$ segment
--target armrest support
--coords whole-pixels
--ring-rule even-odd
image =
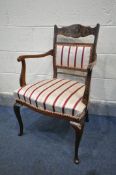
[[[19,56],[17,60],[18,62],[22,61],[26,59],[33,58],[39,58],[44,57],[49,55],[53,56],[53,50],[54,49],[50,50],[47,52],[43,54],[31,55],[23,55]]]
[[[85,91],[83,97],[83,103],[87,106],[88,105],[89,97],[90,89],[91,77],[92,73],[92,69],[87,69],[87,74],[85,82]]]
[[[32,58],[41,58],[49,55],[53,56],[53,50],[51,50],[43,54],[31,55],[22,55],[18,57],[17,61],[20,62],[21,60],[22,65],[20,77],[20,86],[22,87],[26,85],[26,64],[25,59]]]
[[[90,90],[91,78],[92,74],[92,70],[94,66],[96,63],[97,56],[95,53],[95,56],[94,61],[89,64],[87,68],[87,76],[85,82],[85,90],[83,98],[83,103],[87,106],[88,106],[89,96]]]

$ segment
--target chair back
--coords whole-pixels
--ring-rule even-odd
[[[73,25],[59,28],[55,24],[54,29],[54,57],[53,61],[54,73],[54,77],[56,77],[58,68],[63,69],[70,69],[85,72],[87,71],[87,67],[89,63],[90,63],[96,59],[96,48],[98,36],[99,28],[99,24],[98,24],[94,27],[93,28],[88,26],[83,26],[79,24],[77,24]],[[84,42],[76,41],[80,38],[85,38],[90,35],[93,35],[94,39],[93,38],[93,42],[89,43],[85,41],[87,39],[84,39]],[[63,40],[61,39],[59,42],[59,35],[62,39],[62,37],[66,38]]]

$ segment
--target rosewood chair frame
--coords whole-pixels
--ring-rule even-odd
[[[75,131],[75,148],[74,161],[77,165],[79,162],[78,151],[81,138],[82,137],[85,120],[88,121],[88,110],[89,96],[91,79],[92,71],[94,65],[95,65],[97,57],[96,50],[97,43],[99,30],[100,25],[98,24],[93,28],[88,26],[84,26],[77,24],[73,25],[60,28],[58,28],[55,24],[54,29],[54,34],[53,49],[43,54],[31,55],[23,55],[19,56],[17,60],[22,63],[22,67],[20,77],[20,86],[23,87],[26,85],[26,64],[25,60],[28,59],[33,58],[42,58],[51,55],[53,58],[53,78],[57,78],[58,68],[65,69],[70,69],[83,72],[86,72],[87,75],[85,79],[85,91],[83,97],[83,102],[86,106],[86,108],[78,117],[76,116],[72,116],[64,114],[59,113],[57,112],[53,112],[46,110],[39,109],[25,102],[18,99],[16,99],[16,101],[14,105],[14,111],[19,124],[20,132],[19,131],[19,136],[23,135],[23,123],[21,118],[20,109],[21,106],[26,106],[37,112],[42,113],[48,116],[55,117],[62,119],[68,120]],[[62,35],[68,37],[77,38],[81,37],[85,37],[89,35],[93,35],[94,36],[94,40],[92,44],[93,46],[91,60],[90,58],[91,61],[88,66],[87,69],[74,68],[70,67],[61,67],[56,65],[55,53],[56,49],[57,37],[58,35]]]

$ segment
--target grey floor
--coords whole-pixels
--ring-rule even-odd
[[[18,125],[15,116],[11,107],[2,107],[1,105],[0,110],[0,175],[116,175],[116,117],[106,116],[90,116],[90,121],[86,124],[79,152],[81,162],[78,166],[73,163],[74,131],[70,126],[68,122],[61,120],[55,119],[41,115],[25,108],[23,108],[21,112],[25,127],[24,134],[22,137],[17,136],[18,130]]]

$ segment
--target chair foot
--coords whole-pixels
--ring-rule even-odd
[[[79,158],[78,154],[80,142],[82,137],[84,126],[84,124],[82,124],[81,128],[78,128],[75,124],[71,123],[72,126],[75,130],[75,148],[74,161],[75,164],[79,164],[80,160],[79,162]]]
[[[17,135],[19,136],[22,136],[23,135],[23,131],[19,131],[21,132]]]
[[[14,111],[19,124],[19,128],[20,130],[18,136],[22,136],[23,134],[23,123],[21,117],[20,110],[20,106],[18,104],[14,104]]]
[[[75,164],[79,164],[80,163],[79,159],[76,159],[75,157],[74,162]]]

